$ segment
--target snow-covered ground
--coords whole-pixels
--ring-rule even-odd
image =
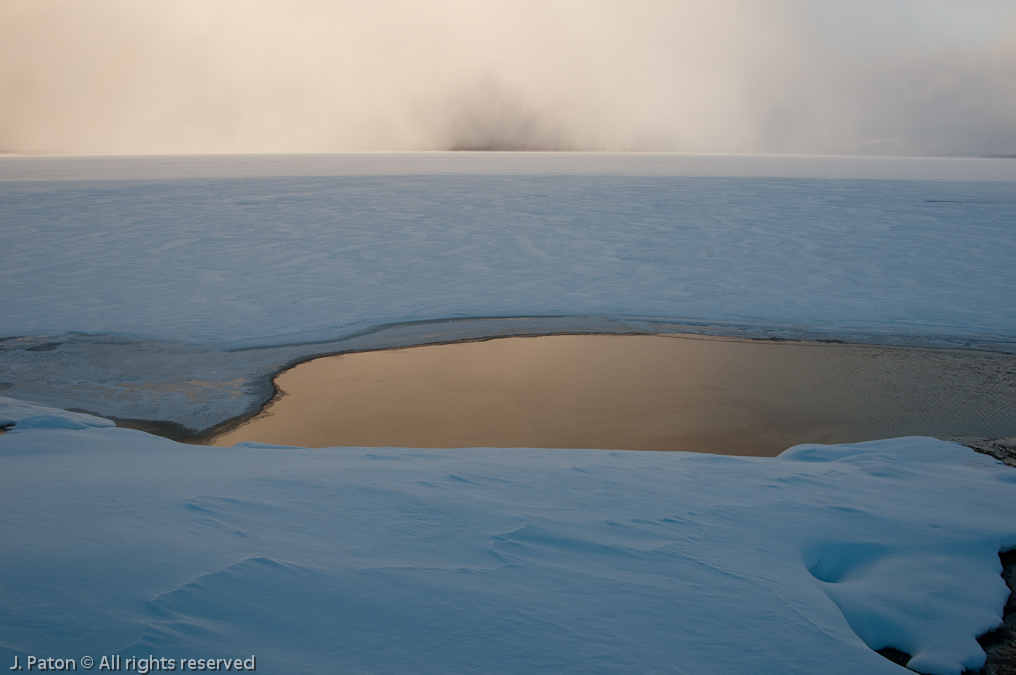
[[[447,450],[187,446],[79,414],[34,406],[31,401],[206,426],[251,406],[274,367],[312,353],[485,335],[577,330],[701,331],[1012,349],[1016,342],[1016,294],[1009,271],[1015,252],[1016,163],[1002,160],[914,160],[437,154],[291,158],[0,158],[0,224],[4,236],[0,334],[0,425],[18,424],[0,439],[0,661],[111,656],[256,659],[258,672],[890,674],[904,671],[872,650],[889,645],[915,655],[911,666],[930,673],[957,673],[982,661],[976,637],[998,624],[1006,595],[997,552],[1016,547],[1016,472],[958,445],[918,437],[834,447],[799,446],[774,459],[591,450],[483,449]]]
[[[191,446],[55,411],[10,405],[0,398],[0,418],[20,423],[0,439],[0,570],[0,664],[29,658],[136,657],[256,659],[258,673],[700,673],[873,675],[906,672],[872,650],[890,645],[913,654],[912,668],[942,674],[980,665],[983,654],[974,638],[998,624],[1008,590],[1000,577],[999,550],[1016,546],[1016,471],[958,445],[925,438],[907,438],[844,446],[798,446],[773,459],[631,451],[492,449],[445,450]]]
[[[13,397],[121,417],[154,417],[203,429],[262,401],[265,374],[308,354],[472,335],[557,330],[692,330],[903,343],[946,344],[1016,350],[1016,294],[1008,270],[1016,254],[1016,162],[1001,160],[753,157],[690,157],[659,155],[423,153],[279,158],[0,158],[0,224],[4,237],[4,263],[0,268],[0,338],[0,376]],[[485,317],[549,317],[543,320],[487,322],[473,330],[438,320]]]

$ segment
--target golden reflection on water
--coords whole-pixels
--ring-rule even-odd
[[[513,338],[347,354],[311,360],[281,374],[275,381],[283,393],[262,414],[216,439],[215,446],[247,441],[299,446],[520,447],[679,450],[772,457],[793,444],[851,442],[903,435],[1014,435],[1016,422],[1016,357],[986,353],[741,340],[678,335],[653,336],[575,335]]]

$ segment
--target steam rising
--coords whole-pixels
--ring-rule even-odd
[[[122,154],[456,149],[625,150],[894,154],[1016,154],[1016,2],[986,0],[831,0],[820,4],[803,0],[429,0],[286,0],[6,0],[0,6],[0,152]]]

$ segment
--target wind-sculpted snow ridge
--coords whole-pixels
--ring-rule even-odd
[[[912,654],[911,669],[943,675],[981,666],[984,656],[975,638],[999,625],[1008,590],[1000,576],[999,551],[1016,548],[1016,472],[957,444],[917,437],[836,446],[800,445],[772,459],[691,454],[582,450],[494,449],[446,450],[187,446],[130,429],[27,424],[0,436],[0,570],[0,662],[29,655],[74,658],[107,654],[207,658],[257,655],[258,672],[511,673],[618,673],[889,674],[905,672],[874,651],[888,646]]]

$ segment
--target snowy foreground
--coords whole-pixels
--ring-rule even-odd
[[[926,673],[956,673],[982,664],[983,654],[974,638],[998,625],[1008,590],[1000,577],[999,550],[1016,547],[1016,472],[956,444],[916,437],[840,446],[797,446],[772,459],[677,453],[515,449],[430,450],[337,448],[317,450],[249,445],[225,449],[182,445],[92,418],[0,400],[0,422],[18,424],[0,439],[0,664],[35,658],[138,657],[255,659],[263,673],[617,673],[870,674],[907,672],[872,651],[889,645],[914,654],[910,667]]]

